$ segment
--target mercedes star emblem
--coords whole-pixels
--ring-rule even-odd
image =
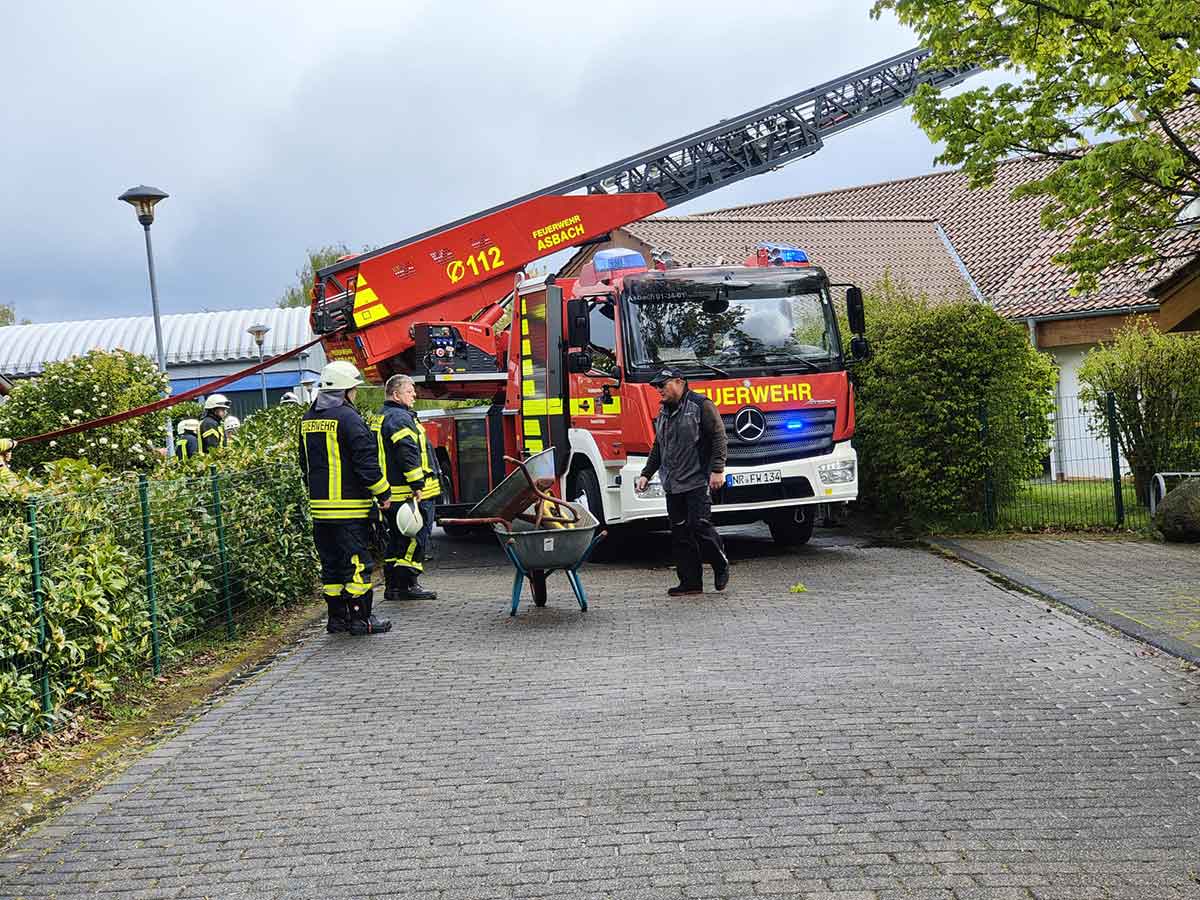
[[[760,440],[766,432],[766,422],[765,415],[758,409],[754,407],[745,407],[737,412],[734,421],[734,429],[737,436],[743,443],[754,443]]]

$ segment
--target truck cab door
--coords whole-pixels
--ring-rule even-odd
[[[588,349],[592,357],[593,367],[585,373],[572,373],[570,377],[570,417],[571,427],[590,431],[605,460],[624,461],[626,454],[621,425],[622,395],[617,349],[618,331],[614,305],[609,299],[598,299],[589,303],[590,343]]]

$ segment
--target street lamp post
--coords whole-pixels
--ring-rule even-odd
[[[270,331],[269,325],[261,324],[255,324],[250,326],[247,330],[253,337],[257,345],[260,364],[264,361],[264,353],[263,348],[265,335]],[[260,379],[262,403],[262,408],[267,410],[268,402],[267,397],[266,376],[265,369],[260,372]]]
[[[159,189],[143,185],[139,185],[125,191],[118,199],[128,203],[136,210],[138,220],[144,229],[151,293],[158,363],[163,374],[167,376],[167,368],[160,316],[150,231],[150,227],[154,219],[154,207],[160,201],[170,196]],[[168,458],[174,458],[174,437],[169,415],[166,419],[166,446]],[[168,394],[170,389],[168,380]]]
[[[305,372],[309,355],[307,351],[297,354],[298,366],[298,377],[297,386],[302,395],[298,398],[305,404],[308,400],[304,386]]]

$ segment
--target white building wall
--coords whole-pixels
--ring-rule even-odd
[[[1055,433],[1051,449],[1051,474],[1057,479],[1112,479],[1110,444],[1106,430],[1096,431],[1090,412],[1079,399],[1080,387],[1078,372],[1087,353],[1094,345],[1078,345],[1047,349],[1060,370],[1056,396]],[[1126,473],[1130,470],[1122,457],[1121,462],[1122,472]]]

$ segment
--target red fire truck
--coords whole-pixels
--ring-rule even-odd
[[[564,248],[607,243],[614,229],[728,184],[817,152],[825,137],[898,106],[920,83],[948,86],[976,70],[920,68],[927,51],[914,50],[648,151],[319,271],[314,285],[313,323],[330,357],[353,360],[375,382],[397,373],[411,374],[424,397],[479,400],[484,405],[424,417],[449,481],[440,517],[461,515],[508,473],[504,460],[553,448],[561,494],[582,501],[609,526],[664,519],[666,505],[659,484],[638,495],[633,488],[652,442],[659,397],[648,381],[666,364],[685,371],[694,389],[712,397],[723,417],[730,445],[725,488],[713,498],[718,522],[766,521],[780,542],[801,543],[811,535],[815,504],[852,500],[857,492],[853,397],[829,279],[799,248],[764,242],[752,248],[744,265],[674,268],[625,250],[599,250],[573,278],[523,279],[525,265]],[[853,357],[865,354],[861,291],[844,285]]]

